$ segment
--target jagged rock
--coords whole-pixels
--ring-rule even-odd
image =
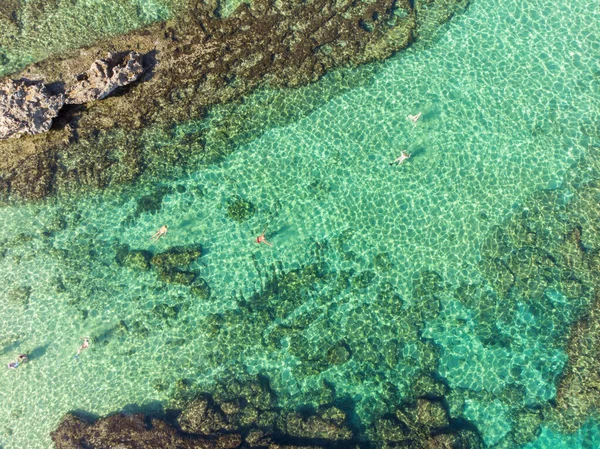
[[[470,430],[453,428],[450,424],[450,417],[440,400],[433,400],[421,398],[412,403],[397,409],[395,413],[381,417],[374,424],[375,439],[382,448],[402,447],[408,447],[416,449],[445,449],[458,448],[481,449],[484,445],[479,435]]]
[[[13,137],[19,137],[26,134],[36,134],[45,132],[49,130],[54,119],[65,102],[64,94],[52,95],[41,81],[34,81],[23,79],[15,81],[10,79],[0,83],[0,139],[5,139]]]
[[[138,79],[144,71],[142,60],[142,55],[133,51],[124,56],[113,53],[109,53],[107,59],[99,59],[94,62],[88,71],[75,77],[76,82],[67,92],[66,104],[82,104],[91,101],[105,98],[118,88],[129,84]]]
[[[159,272],[159,277],[163,282],[170,283],[185,285],[191,285],[194,281],[196,277],[196,273],[195,272],[179,270],[180,269],[172,269]]]

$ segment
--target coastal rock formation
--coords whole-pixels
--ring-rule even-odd
[[[177,132],[177,123],[201,119],[212,105],[229,103],[259,87],[298,87],[315,81],[334,68],[361,64],[386,58],[409,45],[419,33],[419,24],[434,21],[439,27],[440,17],[448,18],[465,7],[468,0],[430,1],[426,8],[416,7],[408,0],[374,0],[370,2],[342,2],[331,0],[277,2],[254,0],[250,6],[242,2],[228,18],[219,17],[218,2],[191,0],[188,12],[167,22],[157,23],[123,36],[115,36],[66,59],[50,59],[28,67],[19,75],[68,86],[72,83],[73,75],[84,72],[107,51],[126,55],[132,47],[144,54],[144,68],[149,68],[141,83],[135,83],[125,95],[89,107],[68,109],[53,131],[34,140],[24,137],[18,143],[13,139],[0,142],[0,151],[4,156],[0,162],[0,195],[29,199],[39,198],[58,190],[75,190],[83,186],[100,187],[134,181],[145,171],[162,177],[176,166],[183,167],[191,161],[211,162],[223,156],[232,138],[249,135],[247,126],[263,126],[243,116],[228,124],[226,129],[199,129]],[[112,82],[120,83],[121,72],[115,77],[107,70],[111,63],[94,68],[91,72],[106,73]],[[140,71],[132,57],[123,64],[136,74]],[[86,83],[97,84],[98,77],[88,71]],[[88,98],[75,88],[69,93],[72,98]],[[105,91],[99,86],[96,94],[102,96]],[[207,147],[208,133],[213,144]],[[339,86],[348,85],[345,79]]]
[[[82,104],[90,101],[103,99],[112,93],[115,89],[129,84],[138,79],[144,71],[141,54],[134,52],[130,52],[124,56],[114,53],[109,53],[107,58],[95,60],[89,70],[75,77],[76,83],[66,92],[66,104]]]
[[[32,81],[25,79],[15,81],[8,79],[0,84],[0,139],[12,138],[41,133],[48,131],[52,124],[52,120],[57,116],[65,101],[64,94],[55,95],[51,94],[41,81]]]
[[[34,81],[24,78],[16,81],[8,79],[0,84],[0,139],[13,138],[47,132],[64,104],[81,104],[94,100],[102,99],[113,93],[118,88],[137,80],[144,71],[141,54],[134,52],[130,52],[124,56],[111,52],[106,59],[99,59],[95,61],[87,72],[77,75],[73,84],[67,91],[66,95],[62,93],[52,94],[42,81]]]

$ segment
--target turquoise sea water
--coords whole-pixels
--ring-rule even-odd
[[[482,248],[496,229],[529,204],[533,193],[546,189],[572,195],[572,179],[582,179],[598,162],[600,105],[600,7],[595,3],[579,0],[567,4],[546,0],[524,3],[474,0],[465,14],[455,18],[432,43],[421,44],[380,64],[370,77],[360,85],[322,104],[308,94],[305,99],[321,106],[283,127],[272,127],[216,165],[193,169],[184,177],[78,197],[54,199],[33,205],[4,207],[0,216],[3,261],[0,317],[2,358],[5,364],[27,351],[32,360],[20,369],[0,371],[0,445],[9,448],[42,448],[52,446],[48,435],[65,412],[76,409],[98,414],[167,406],[182,378],[203,389],[226,374],[266,374],[283,407],[325,401],[332,394],[322,381],[335,385],[336,395],[352,397],[363,424],[407,396],[420,370],[435,370],[453,390],[448,399],[451,413],[475,422],[489,447],[511,447],[510,434],[522,424],[517,418],[524,406],[539,407],[552,401],[565,362],[564,331],[575,317],[568,299],[560,290],[545,291],[556,313],[549,317],[537,314],[520,300],[483,318],[476,299],[496,294],[481,270]],[[192,296],[189,287],[163,283],[156,273],[118,265],[115,255],[123,245],[156,253],[177,245],[202,244],[204,255],[191,266],[212,288],[209,300]],[[576,435],[564,436],[548,427],[528,447],[589,447],[599,428],[592,420]],[[254,214],[241,224],[227,217],[227,207],[240,197],[254,205]],[[158,211],[140,213],[138,206],[157,193],[163,198]],[[405,149],[414,156],[401,167],[388,165]],[[154,244],[148,239],[163,224],[170,226],[167,236]],[[83,336],[92,336],[91,348],[74,358]],[[186,125],[183,129],[208,126],[220,116],[217,109],[204,123]],[[265,229],[272,246],[256,244],[256,238]],[[247,105],[260,104],[261,92],[243,100]],[[418,112],[424,114],[415,127],[406,117]],[[492,322],[496,333],[486,336],[481,327]],[[345,363],[332,363],[340,346],[343,358]],[[492,344],[489,339],[508,340],[507,344]]]

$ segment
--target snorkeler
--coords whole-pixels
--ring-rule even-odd
[[[17,361],[9,363],[8,366],[8,368],[12,369],[16,369],[17,368],[22,364],[26,363],[28,360],[28,356],[25,354],[20,354]]]
[[[399,157],[398,157],[392,162],[388,164],[390,165],[400,165],[405,161],[411,157],[411,155],[405,151],[402,151]]]
[[[166,235],[168,229],[167,225],[163,225],[151,238],[151,240],[155,242],[159,240],[162,236]]]

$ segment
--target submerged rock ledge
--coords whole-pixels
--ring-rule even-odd
[[[168,421],[140,414],[131,415],[115,414],[90,423],[71,414],[66,415],[51,436],[57,449],[96,449],[112,447],[126,447],[131,449],[178,448],[217,449],[236,448],[301,449],[317,448],[406,447],[416,449],[451,448],[472,449],[483,448],[482,440],[472,425],[451,420],[442,398],[429,394],[383,415],[366,429],[359,429],[345,411],[333,404],[323,404],[317,410],[285,411],[276,406],[276,399],[265,378],[243,382],[233,381],[216,388],[215,395],[202,393],[186,400],[183,410],[168,412]]]
[[[408,46],[419,33],[421,25],[429,31],[431,22],[441,24],[466,6],[467,0],[430,0],[414,4],[408,0],[374,0],[369,3],[327,0],[276,2],[257,0],[250,6],[242,3],[230,17],[218,17],[218,2],[191,0],[188,13],[175,20],[153,25],[129,34],[108,39],[93,47],[75,52],[67,59],[50,59],[31,66],[12,77],[39,80],[55,85],[68,84],[74,75],[85,72],[95,60],[109,52],[122,53],[131,49],[147,55],[144,61],[152,68],[141,77],[144,82],[129,86],[120,95],[81,106],[64,107],[48,133],[0,142],[0,193],[5,197],[32,199],[43,197],[62,188],[71,189],[83,186],[102,187],[115,183],[131,182],[156,161],[157,166],[184,165],[189,154],[206,152],[201,134],[190,137],[193,142],[176,147],[149,147],[142,137],[144,128],[162,129],[167,135],[175,123],[202,117],[208,106],[229,102],[259,86],[294,87],[315,81],[331,69],[383,59]],[[76,89],[70,92],[86,102],[90,97]]]

